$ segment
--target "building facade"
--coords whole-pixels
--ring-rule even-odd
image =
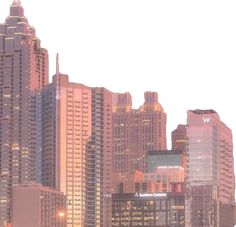
[[[13,188],[13,227],[30,227],[34,226],[35,227],[66,227],[66,198],[64,194],[56,190],[46,187],[41,186],[43,185],[32,183],[27,183],[29,184],[24,184],[17,186]]]
[[[96,226],[103,227],[111,227],[111,208],[112,166],[112,97],[112,93],[104,88],[92,88],[92,134],[90,139],[87,144],[86,159],[86,218],[85,227],[92,227]]]
[[[113,184],[112,193],[130,193],[139,192],[137,193],[144,192],[159,192],[158,189],[158,182],[155,181],[155,179],[147,179],[147,177],[145,177],[145,173],[139,172],[141,171],[136,171],[136,172],[129,174],[126,175],[122,174],[118,174],[114,175],[115,179],[113,180]]]
[[[149,151],[147,155],[147,172],[153,172],[156,168],[173,167],[185,167],[186,160],[185,155],[181,150],[152,150],[154,151]]]
[[[41,142],[37,139],[40,134],[39,121],[40,103],[38,99],[40,92],[48,83],[48,51],[40,47],[40,40],[36,37],[34,28],[30,26],[27,19],[24,15],[24,10],[19,1],[14,0],[10,8],[10,14],[6,19],[5,23],[0,25],[0,226],[12,221],[12,187],[21,183],[37,180],[37,160],[38,156],[41,151]]]
[[[187,151],[187,168],[186,189],[187,193],[186,200],[186,223],[190,226],[199,226],[199,219],[196,219],[196,213],[199,213],[200,220],[203,226],[233,226],[226,223],[222,224],[222,218],[226,216],[226,210],[220,208],[224,205],[233,209],[235,199],[234,192],[235,188],[234,175],[232,135],[231,131],[220,119],[219,115],[213,110],[188,110],[187,129],[188,142]],[[205,190],[208,195],[204,200],[204,193],[201,192]],[[234,220],[232,215],[231,219],[226,220],[230,223]]]
[[[120,193],[112,195],[112,226],[118,226],[116,227],[127,226],[131,227],[134,226],[140,226],[159,227],[168,226],[183,227],[185,226],[184,219],[184,193]]]
[[[179,150],[183,152],[184,153],[186,153],[186,148],[188,140],[187,135],[187,125],[178,125],[176,129],[171,133],[172,150]]]
[[[165,166],[157,166],[153,172],[142,173],[140,171],[124,176],[124,174],[116,174],[113,186],[112,201],[112,226],[148,226],[152,227],[157,226],[185,226],[185,202],[184,179],[184,169],[180,166],[168,166],[168,160]],[[159,155],[159,157],[163,162],[167,160]]]
[[[166,149],[166,115],[161,105],[158,101],[158,96],[156,92],[145,92],[144,96],[145,100],[144,104],[138,109],[132,109],[132,101],[129,93],[121,94],[117,94],[116,104],[113,106],[112,123],[113,131],[112,129],[113,143],[113,172],[126,174],[137,170],[145,172],[147,167],[147,152],[151,150],[161,150]]]
[[[112,193],[117,193],[148,192],[154,192],[152,193],[159,192],[157,193],[164,192],[185,192],[184,181],[184,169],[181,167],[171,167],[165,166],[167,167],[160,167],[155,169],[155,171],[148,173],[144,173],[137,171],[133,174],[125,175],[117,174],[113,183],[113,188]]]
[[[86,177],[85,173],[86,165],[86,151],[87,143],[91,136],[91,131],[92,127],[91,122],[92,116],[91,107],[91,89],[83,85],[69,82],[67,75],[62,74],[57,71],[57,74],[53,77],[53,81],[45,89],[42,96],[42,114],[43,118],[42,149],[42,184],[57,189],[64,193],[67,197],[67,227],[80,227],[85,225],[85,197]]]
[[[188,140],[187,135],[187,125],[178,125],[177,127],[171,134],[172,150],[177,150],[182,152],[184,159],[183,167],[185,170],[185,177],[186,175],[186,162],[187,164],[186,156],[186,152]]]

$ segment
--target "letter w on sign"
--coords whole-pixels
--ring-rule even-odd
[[[203,122],[207,124],[208,123],[210,122],[210,117],[203,117]]]

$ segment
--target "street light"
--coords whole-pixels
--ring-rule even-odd
[[[64,227],[64,219],[65,213],[62,211],[61,210],[58,214],[59,218],[60,218],[61,226],[59,227]]]
[[[63,212],[59,212],[58,216],[59,214],[59,217],[63,218],[65,215],[65,213]]]

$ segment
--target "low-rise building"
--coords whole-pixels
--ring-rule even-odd
[[[31,183],[33,184],[26,184],[17,186],[13,188],[13,226],[16,227],[66,227],[66,198],[64,194],[54,189],[48,188],[43,186],[39,184]]]
[[[127,226],[140,226],[159,227],[168,226],[183,227],[185,226],[184,221],[185,220],[184,213],[184,192],[178,193],[118,193],[112,194],[112,226],[116,227]]]

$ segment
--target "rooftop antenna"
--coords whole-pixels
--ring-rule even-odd
[[[56,59],[56,74],[58,77],[59,73],[59,55],[57,52]]]

